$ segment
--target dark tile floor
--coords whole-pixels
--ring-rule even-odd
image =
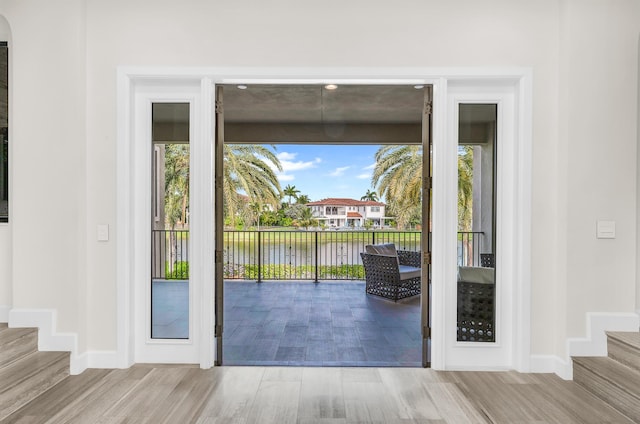
[[[289,365],[312,366],[421,366],[420,301],[418,296],[396,302],[365,294],[364,281],[337,282],[262,282],[226,281],[225,286],[224,306],[223,365]],[[154,281],[152,293],[152,334],[154,338],[188,338],[188,283],[184,281],[165,281]]]
[[[167,339],[186,339],[189,337],[188,318],[189,298],[188,281],[182,280],[154,280],[152,283],[152,312],[152,329],[151,327],[152,338]]]
[[[321,366],[421,366],[420,310],[419,297],[409,298],[397,303],[366,294],[363,282],[266,282],[260,283],[227,281],[225,285],[225,317],[223,339],[223,365],[288,365]]]

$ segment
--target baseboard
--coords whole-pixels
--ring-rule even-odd
[[[74,333],[56,333],[57,319],[57,314],[55,310],[43,309],[12,309],[9,313],[9,327],[13,328],[36,327],[39,329],[38,336],[38,349],[42,351],[60,351],[77,352],[77,335]]]
[[[569,358],[575,356],[607,356],[607,342],[606,331],[639,331],[640,327],[640,316],[635,313],[587,313],[587,338],[571,338],[567,340],[567,353]]]
[[[553,355],[531,355],[530,362],[530,368],[529,372],[534,373],[553,373],[565,380],[572,380],[572,365],[570,361],[563,360],[561,357]]]
[[[57,320],[57,311],[48,309],[11,309],[9,313],[9,327],[14,328],[38,328],[38,351],[59,351],[70,352],[70,373],[73,375],[79,374],[84,371],[86,367],[83,360],[78,357],[77,338],[77,334],[73,333],[60,333],[56,332]]]
[[[572,356],[607,356],[607,331],[638,331],[640,327],[640,314],[632,313],[587,313],[587,338],[571,338],[567,340],[567,354],[566,358],[554,355],[530,355],[530,373],[553,373],[566,380],[573,380],[573,371]]]
[[[109,369],[118,368],[118,356],[116,351],[90,351],[80,354],[78,353],[77,340],[77,334],[73,333],[60,333],[56,332],[57,320],[57,314],[55,310],[35,309],[10,309],[7,313],[8,317],[7,321],[12,328],[22,328],[27,327],[39,329],[38,334],[38,349],[41,351],[61,351],[70,352],[70,374],[75,375],[79,374],[88,368],[102,368]]]
[[[87,359],[87,368],[106,369],[111,369],[120,368],[118,362],[118,351],[90,351],[86,353]]]
[[[7,305],[0,305],[0,323],[8,323],[9,321],[9,311],[11,310],[11,306]]]

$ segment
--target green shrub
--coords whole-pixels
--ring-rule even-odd
[[[165,274],[167,279],[189,279],[189,262],[183,261],[178,261],[174,263],[171,269],[169,262],[165,262]]]
[[[315,279],[316,273],[315,265],[306,265],[296,266],[284,264],[268,264],[261,266],[261,279],[266,280],[293,280],[300,279],[302,280]],[[361,265],[340,265],[336,266],[318,266],[318,279],[350,279],[363,280],[365,277],[364,267]],[[225,278],[236,278],[248,280],[258,280],[258,265],[255,264],[242,266],[227,264],[226,263],[224,273]]]

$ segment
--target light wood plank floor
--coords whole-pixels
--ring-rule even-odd
[[[77,376],[71,376],[6,419],[3,423],[245,423],[506,423],[510,424],[557,423],[563,424],[632,423],[573,382],[564,381],[553,375],[523,374],[512,372],[439,372],[427,369],[407,368],[219,367],[207,370],[186,366],[163,366],[137,365],[125,370],[88,370]]]

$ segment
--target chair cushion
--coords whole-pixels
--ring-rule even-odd
[[[458,271],[459,275],[458,280],[466,282],[473,283],[494,284],[495,280],[495,268],[471,267],[460,266]]]
[[[397,251],[394,243],[389,243],[385,244],[367,245],[365,247],[366,253],[383,255],[390,256],[397,256]]]
[[[405,280],[409,279],[418,278],[421,276],[421,269],[419,268],[414,267],[405,265],[399,265],[400,280]]]

